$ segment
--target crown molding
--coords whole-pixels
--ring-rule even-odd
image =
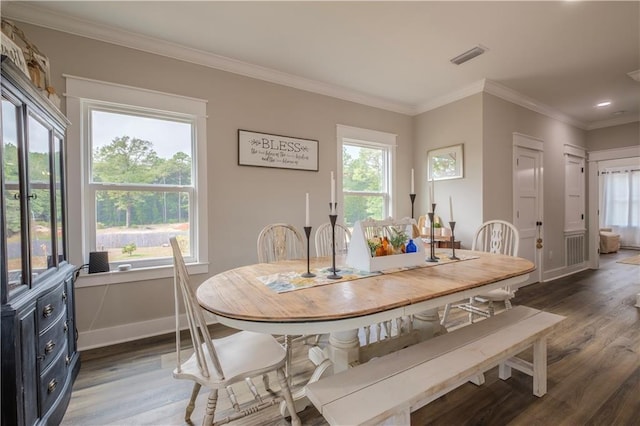
[[[413,106],[384,99],[334,85],[301,77],[264,67],[168,42],[105,25],[93,23],[61,14],[43,10],[42,8],[20,2],[11,2],[3,6],[3,15],[7,18],[67,33],[163,56],[265,81],[327,96],[407,115],[414,115],[416,110]]]
[[[485,92],[493,95],[515,104],[539,113],[582,129],[587,130],[588,125],[567,115],[562,113],[551,107],[546,105],[539,101],[522,94],[516,91],[491,80],[486,79],[484,87]]]
[[[485,80],[483,79],[473,83],[470,85],[444,95],[421,104],[416,107],[413,115],[417,115],[440,107],[475,94],[480,93],[484,90]]]
[[[636,115],[638,116],[619,117],[607,120],[604,120],[590,123],[585,130],[591,130],[621,125],[640,121],[640,115]]]
[[[3,17],[71,34],[212,68],[289,87],[406,115],[413,116],[429,111],[483,91],[523,107],[582,129],[589,130],[640,121],[640,117],[617,118],[588,124],[575,119],[545,104],[489,79],[482,79],[460,89],[417,105],[395,102],[339,86],[305,78],[283,72],[168,42],[104,25],[86,21],[46,10],[24,2],[12,1],[3,3],[2,13]]]

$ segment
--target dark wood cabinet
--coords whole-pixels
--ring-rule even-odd
[[[75,320],[74,293],[74,267],[67,262],[65,179],[65,132],[68,122],[62,113],[35,87],[24,73],[3,55],[1,64],[2,108],[2,157],[0,210],[2,214],[0,234],[0,275],[2,282],[0,289],[1,313],[0,325],[1,339],[1,391],[2,425],[55,425],[61,422],[69,402],[72,385],[80,367]]]

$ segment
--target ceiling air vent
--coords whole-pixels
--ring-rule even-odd
[[[453,64],[459,65],[472,59],[484,53],[487,49],[481,46],[477,46],[451,59],[450,62],[455,63]]]
[[[638,82],[640,82],[640,70],[635,70],[637,71],[633,71],[626,74],[634,80]]]

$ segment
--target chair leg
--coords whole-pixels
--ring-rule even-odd
[[[277,371],[277,375],[286,404],[288,410],[291,417],[291,424],[294,426],[301,426],[301,421],[296,411],[294,402],[291,393],[288,380],[283,369],[279,368]]]
[[[292,336],[290,335],[285,335],[285,340],[284,345],[286,353],[285,366],[285,375],[289,381],[290,384],[291,382],[291,369],[292,347]]]
[[[473,311],[469,311],[468,317],[469,319],[469,323],[472,324],[474,320],[474,315]],[[473,306],[474,300],[473,296],[472,298],[471,296],[469,300],[469,305],[472,306]]]
[[[446,326],[446,322],[448,318],[449,313],[451,308],[451,304],[449,303],[445,305],[444,311],[441,322],[439,323],[443,326]]]
[[[209,394],[207,402],[206,411],[203,421],[203,426],[212,426],[214,421],[214,415],[217,403],[218,393],[218,389],[212,389]]]
[[[494,304],[492,300],[489,300],[488,307],[489,318],[495,315],[495,311]]]
[[[270,387],[270,382],[268,374],[263,374],[262,378],[264,386],[266,391],[270,393],[273,393],[272,389]]]
[[[512,305],[509,299],[505,299],[504,304],[505,302],[505,310],[508,310],[512,308]]]
[[[201,388],[200,384],[196,382],[194,384],[190,400],[186,408],[185,417],[185,422],[190,423],[190,418],[193,411],[195,407],[195,402],[198,394]]]

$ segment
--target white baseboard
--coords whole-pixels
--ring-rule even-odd
[[[588,262],[583,262],[583,263],[569,267],[564,267],[558,268],[543,272],[543,282],[546,282],[569,276],[590,268]]]
[[[175,332],[175,316],[170,316],[152,320],[126,324],[93,330],[80,331],[78,339],[78,350],[80,351],[108,346],[112,345]],[[211,315],[206,315],[207,323],[210,324],[216,323],[215,317]],[[186,318],[183,313],[180,318],[180,322],[186,329]]]

